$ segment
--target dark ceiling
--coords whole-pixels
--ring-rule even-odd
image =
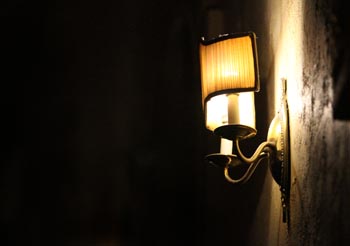
[[[5,2],[1,11],[2,49],[2,97],[5,149],[1,166],[1,245],[224,245],[236,242],[244,244],[252,217],[257,196],[243,195],[257,192],[262,180],[256,180],[244,187],[233,187],[224,181],[221,170],[206,166],[202,159],[204,155],[217,150],[217,139],[204,129],[201,105],[197,50],[197,41],[204,32],[203,19],[204,3],[199,1],[97,1],[18,1]],[[264,172],[264,164],[259,172]]]

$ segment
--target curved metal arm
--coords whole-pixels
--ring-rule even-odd
[[[242,183],[246,183],[251,177],[261,160],[268,156],[268,154],[269,153],[263,152],[259,157],[256,162],[249,164],[250,165],[248,169],[242,177],[238,179],[234,179],[230,177],[229,172],[230,165],[229,164],[225,166],[224,170],[224,174],[227,181],[234,184]]]
[[[261,160],[269,156],[274,147],[274,144],[270,142],[265,142],[261,143],[253,155],[249,158],[244,156],[244,155],[241,151],[239,145],[239,141],[240,140],[236,139],[236,146],[238,154],[237,157],[239,159],[243,162],[249,165],[248,169],[242,177],[238,179],[234,179],[230,177],[229,173],[230,163],[232,163],[232,158],[234,157],[231,157],[230,162],[225,166],[224,173],[225,177],[229,182],[234,184],[243,183],[247,182],[251,177]]]
[[[250,157],[249,158],[244,155],[241,151],[239,145],[239,139],[237,138],[235,142],[238,156],[242,161],[248,164],[256,162],[260,155],[264,150],[264,149],[268,147],[273,148],[276,146],[273,143],[269,142],[264,142],[259,145],[254,154]]]

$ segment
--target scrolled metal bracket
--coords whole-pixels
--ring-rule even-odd
[[[282,78],[282,92],[280,109],[275,116],[270,125],[266,141],[260,144],[253,155],[250,157],[246,157],[242,152],[240,148],[240,141],[252,137],[256,135],[256,130],[247,126],[241,125],[225,125],[220,127],[213,132],[218,135],[234,142],[235,150],[232,155],[216,154],[207,155],[205,159],[210,163],[224,168],[224,175],[227,181],[234,184],[245,183],[249,180],[260,162],[264,159],[268,159],[269,167],[273,178],[280,187],[281,195],[281,200],[283,215],[283,222],[285,223],[289,221],[289,207],[290,185],[290,167],[289,134],[289,115],[286,91],[286,80]],[[249,165],[246,171],[239,179],[231,178],[229,170],[237,167],[241,165]]]

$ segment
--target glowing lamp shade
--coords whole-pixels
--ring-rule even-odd
[[[256,46],[256,37],[253,32],[239,34],[223,35],[215,39],[200,42],[200,58],[203,105],[206,113],[206,125],[208,129],[213,130],[218,127],[227,124],[242,124],[255,128],[255,120],[254,91],[259,91],[259,79]]]

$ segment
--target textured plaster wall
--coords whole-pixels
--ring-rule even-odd
[[[280,195],[279,188],[272,180],[271,175],[267,172],[266,177],[255,214],[255,220],[250,232],[250,245],[345,245],[350,239],[350,153],[350,121],[341,121],[333,119],[333,90],[334,80],[332,74],[336,52],[333,36],[337,23],[331,7],[326,1],[308,0],[304,1],[300,0],[266,0],[265,13],[263,23],[266,27],[265,43],[260,42],[261,48],[269,51],[268,65],[264,65],[267,81],[267,88],[275,91],[275,95],[268,101],[270,117],[278,109],[280,93],[280,78],[287,78],[287,93],[290,110],[291,154],[292,175],[290,209],[290,225],[281,223]]]

